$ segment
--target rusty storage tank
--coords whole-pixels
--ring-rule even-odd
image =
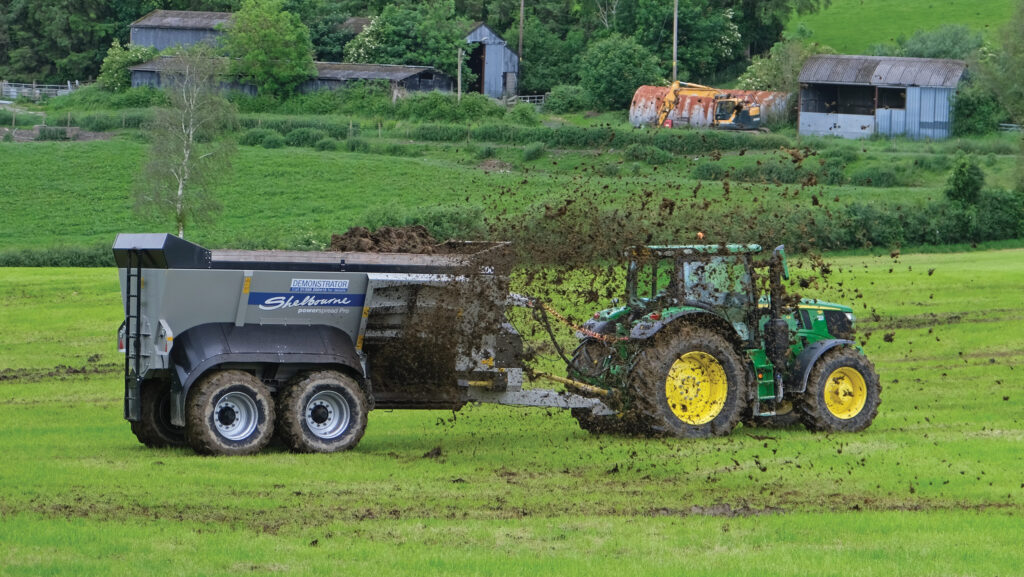
[[[713,89],[696,85],[691,87],[682,87],[675,107],[666,118],[672,121],[673,126],[710,127],[714,118],[715,108],[715,95],[741,99],[745,101],[760,104],[762,111],[762,117],[765,121],[785,116],[789,97],[788,93],[768,91],[761,91]],[[635,127],[655,125],[660,109],[670,89],[668,86],[649,86],[645,85],[638,88],[633,98],[629,112],[629,121]]]

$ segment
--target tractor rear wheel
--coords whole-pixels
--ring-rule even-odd
[[[178,447],[186,445],[185,428],[170,423],[170,405],[171,399],[169,383],[154,381],[142,382],[140,394],[141,421],[131,423],[131,430],[140,442],[151,448]]]
[[[366,397],[354,378],[336,371],[317,371],[300,376],[280,395],[278,405],[278,430],[281,437],[293,451],[307,453],[328,453],[351,449],[357,444],[365,432],[368,411]]]
[[[630,381],[636,407],[647,426],[656,433],[679,437],[707,437],[728,435],[740,421],[747,406],[749,386],[749,375],[742,358],[728,340],[713,330],[692,326],[684,326],[656,336],[650,347],[640,353]]]
[[[260,379],[247,372],[239,370],[216,370],[201,378],[189,391],[186,409],[186,436],[190,445],[198,453],[216,455],[247,455],[259,452],[271,441],[274,428],[274,404],[270,392]]]
[[[859,351],[850,346],[829,350],[815,363],[809,376],[805,392],[799,404],[803,422],[810,430],[824,432],[856,432],[866,429],[876,416],[880,400],[881,386],[873,364]]]

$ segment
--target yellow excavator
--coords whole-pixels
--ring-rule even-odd
[[[677,106],[680,100],[687,97],[696,97],[702,106],[713,105],[713,113],[710,124],[713,128],[727,130],[761,131],[761,108],[759,104],[721,91],[715,88],[692,83],[676,81],[669,86],[657,113],[656,127],[665,126],[669,115]]]

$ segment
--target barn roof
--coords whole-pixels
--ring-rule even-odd
[[[425,66],[390,65],[323,62],[315,62],[317,73],[317,78],[343,81],[352,80],[386,80],[399,82],[424,72],[440,73],[435,68]],[[175,63],[176,57],[162,56],[150,61],[129,67],[133,71],[162,72],[171,69]]]
[[[956,87],[966,67],[965,62],[959,60],[845,55],[818,55],[808,58],[800,72],[799,79],[801,83],[850,84],[881,86],[901,86]]]
[[[192,29],[214,30],[219,26],[229,22],[232,14],[224,12],[182,11],[168,10],[154,10],[131,24],[131,27],[138,28]]]
[[[315,62],[318,73],[318,77],[322,79],[350,80],[363,79],[381,79],[395,81],[401,81],[424,72],[439,72],[433,68],[428,66],[388,65],[324,62]]]

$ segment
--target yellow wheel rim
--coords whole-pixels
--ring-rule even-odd
[[[867,388],[865,380],[862,374],[852,367],[841,367],[829,374],[824,390],[824,398],[827,408],[831,414],[840,419],[850,419],[859,414],[865,406],[867,398]]]
[[[665,383],[666,396],[670,409],[682,422],[692,425],[700,425],[712,421],[722,410],[726,401],[728,388],[725,370],[713,356],[703,352],[693,351],[680,356],[672,365]]]

